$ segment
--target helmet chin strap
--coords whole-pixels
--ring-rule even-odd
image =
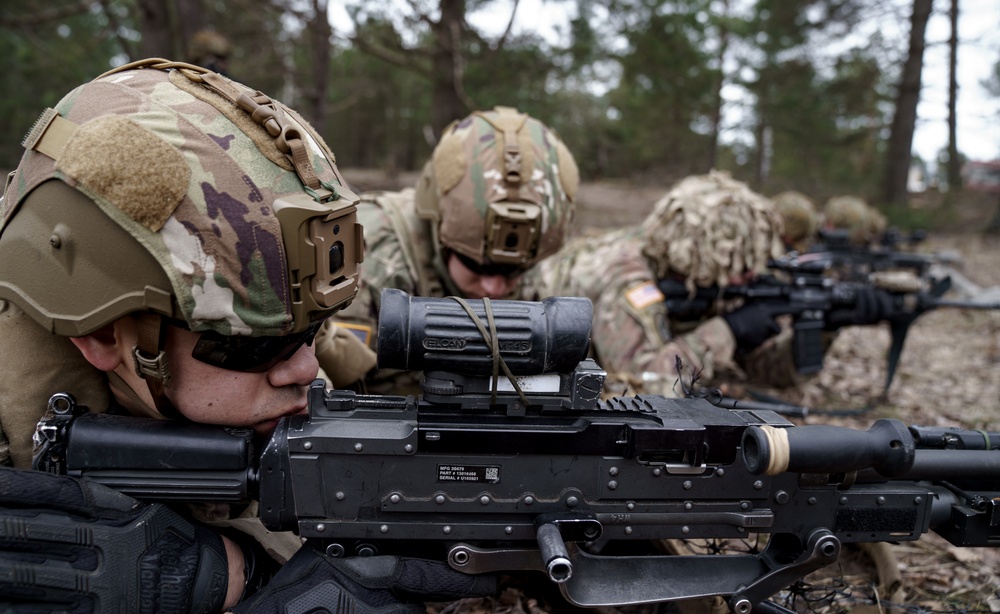
[[[165,344],[166,328],[162,317],[158,314],[150,312],[143,312],[137,316],[137,342],[132,351],[136,373],[146,381],[156,412],[167,418],[177,420],[186,420],[167,397],[165,391],[170,379],[169,366],[163,348]],[[139,396],[122,379],[121,384],[129,389],[122,391],[135,401]]]

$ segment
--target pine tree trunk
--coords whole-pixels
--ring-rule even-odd
[[[729,0],[723,0],[722,5],[723,9],[719,24],[719,49],[718,53],[719,71],[719,77],[715,88],[711,119],[712,123],[712,130],[710,136],[708,166],[709,170],[716,168],[718,157],[718,146],[721,128],[723,100],[722,91],[725,81],[725,60],[729,42],[729,32],[727,20],[729,16]]]
[[[440,0],[440,20],[431,26],[436,39],[432,60],[432,100],[431,119],[435,137],[439,137],[444,128],[452,121],[466,115],[467,109],[459,93],[462,87],[463,60],[462,34],[465,27],[465,0]]]
[[[332,34],[332,30],[329,20],[325,18],[327,14],[327,0],[312,0],[313,18],[307,24],[311,58],[311,70],[310,83],[306,84],[303,94],[307,101],[307,107],[308,119],[318,133],[323,136],[326,131],[326,109],[325,105],[330,63],[330,41]]]
[[[905,205],[907,201],[907,181],[910,164],[913,135],[915,130],[917,104],[919,103],[926,29],[932,7],[932,0],[914,0],[912,13],[908,55],[903,70],[896,101],[896,105],[887,152],[886,167],[883,185],[883,199],[886,203]]]
[[[950,16],[951,24],[951,34],[949,42],[949,52],[950,56],[949,69],[948,127],[948,154],[947,177],[949,190],[956,190],[961,188],[961,163],[957,143],[957,97],[958,93],[957,76],[958,30],[958,17],[959,11],[958,0],[951,0]]]
[[[172,23],[170,7],[166,0],[141,0],[136,3],[141,33],[140,50],[142,58],[160,57],[169,59],[177,57],[176,53],[180,51],[174,48],[172,33]],[[130,58],[136,60],[141,58]]]

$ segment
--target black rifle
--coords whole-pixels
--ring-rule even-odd
[[[542,302],[545,316],[495,317],[489,331],[469,324],[469,317],[449,299],[412,299],[396,291],[385,291],[379,333],[379,360],[390,366],[426,369],[423,398],[327,391],[319,379],[309,390],[309,414],[284,418],[258,453],[251,431],[88,413],[65,394],[52,397],[53,416],[41,423],[34,468],[94,480],[141,499],[159,501],[259,501],[260,519],[271,530],[291,530],[334,556],[391,553],[438,557],[467,574],[542,571],[571,603],[587,607],[647,603],[719,595],[737,612],[781,610],[766,600],[813,571],[837,561],[843,543],[915,540],[931,529],[965,546],[995,545],[1000,537],[1000,451],[984,449],[947,449],[957,439],[974,448],[977,440],[960,432],[953,439],[932,433],[917,439],[899,420],[878,420],[869,431],[827,426],[794,426],[775,412],[720,409],[704,400],[641,396],[598,400],[605,374],[590,358],[552,373],[544,367],[555,350],[568,360],[589,337],[589,303]],[[670,556],[626,554],[614,547],[664,538],[745,538],[758,533],[770,534],[766,549],[756,554]],[[494,380],[495,365],[488,348],[497,348],[513,374],[508,386]],[[552,310],[588,323],[582,337],[576,325],[552,327]],[[524,306],[518,302],[495,301],[492,310]],[[467,302],[481,319],[488,309],[478,301]]]
[[[946,254],[927,254],[914,251],[915,246],[927,239],[925,231],[918,231],[905,235],[897,229],[889,229],[873,242],[860,245],[850,240],[847,230],[822,230],[818,233],[819,241],[810,247],[807,252],[799,255],[800,261],[821,262],[843,281],[867,281],[872,273],[903,270],[912,272],[919,278],[927,277],[933,264],[954,264],[956,259]]]
[[[780,273],[760,275],[751,283],[723,287],[696,287],[693,294],[680,279],[662,279],[657,284],[663,295],[669,317],[678,320],[697,320],[714,311],[719,301],[739,299],[746,303],[765,303],[772,315],[791,315],[793,319],[793,357],[798,373],[809,374],[821,371],[824,357],[823,335],[830,327],[828,317],[833,310],[854,308],[859,290],[871,282],[839,280],[829,276],[829,261],[792,255],[770,261],[769,267]],[[947,300],[940,297],[951,287],[951,278],[928,279],[928,289],[918,292],[893,292],[893,310],[888,319],[891,335],[891,345],[887,352],[887,375],[882,398],[887,395],[909,330],[916,319],[925,312],[939,308],[1000,309],[1000,304]]]

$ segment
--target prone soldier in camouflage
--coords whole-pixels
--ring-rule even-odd
[[[781,237],[787,251],[806,252],[815,238],[821,222],[819,214],[813,201],[803,194],[796,191],[784,191],[771,198],[782,218],[784,230]]]
[[[321,334],[337,334],[347,330],[375,351],[380,292],[385,288],[396,288],[420,297],[517,298],[519,278],[537,262],[559,250],[572,220],[579,177],[574,158],[558,136],[540,121],[506,106],[487,111],[478,111],[447,127],[422,171],[416,187],[396,192],[362,193],[358,213],[365,228],[366,254],[358,300],[335,317],[336,326],[327,326]],[[383,370],[370,372],[363,382],[367,391],[396,394],[417,393],[420,373]],[[348,361],[331,352],[319,354],[321,365],[329,374],[350,372],[359,362],[354,352]]]
[[[780,329],[773,320],[730,305],[718,305],[718,313],[708,314],[696,321],[676,321],[667,311],[657,281],[669,276],[684,280],[688,287],[744,283],[766,267],[768,259],[782,255],[782,220],[771,202],[723,172],[714,171],[708,175],[686,177],[660,199],[642,225],[574,239],[555,255],[544,261],[525,279],[525,297],[533,300],[560,295],[586,296],[593,301],[595,318],[591,342],[598,363],[612,374],[629,378],[634,388],[648,393],[683,396],[685,391],[677,385],[676,359],[679,355],[689,380],[689,369],[700,369],[701,384],[751,378],[778,386],[789,386],[797,381],[790,348],[791,331]]]
[[[224,35],[212,29],[201,29],[193,35],[188,46],[187,61],[194,64],[229,77],[228,71],[229,59],[233,52],[233,45]]]
[[[356,213],[357,197],[348,189],[324,140],[296,112],[267,96],[198,66],[155,59],[125,65],[77,88],[44,113],[24,140],[25,156],[8,178],[0,209],[0,352],[5,358],[0,380],[0,571],[0,599],[42,611],[147,611],[168,612],[269,611],[319,585],[336,588],[326,596],[364,611],[364,598],[406,607],[388,592],[393,582],[356,573],[353,578],[370,589],[362,599],[340,584],[335,566],[292,534],[266,534],[251,505],[242,518],[227,519],[241,511],[224,505],[195,514],[158,504],[144,504],[88,481],[30,471],[32,447],[35,425],[53,393],[69,393],[92,410],[239,427],[266,438],[281,418],[304,411],[319,366],[311,342],[323,320],[355,299],[363,239]],[[260,586],[288,557],[274,584]],[[168,468],[186,459],[156,459]],[[430,579],[438,568],[421,566]]]
[[[847,195],[831,197],[824,206],[824,226],[829,229],[846,231],[851,242],[857,245],[867,245],[878,239],[885,233],[887,226],[887,219],[883,214],[859,197]]]

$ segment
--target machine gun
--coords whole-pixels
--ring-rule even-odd
[[[794,334],[792,352],[797,371],[802,374],[812,374],[822,369],[824,354],[824,333],[831,329],[829,318],[831,311],[854,308],[859,289],[872,283],[868,281],[843,281],[829,275],[829,262],[824,259],[792,254],[769,262],[769,268],[778,272],[759,276],[751,283],[723,287],[696,287],[693,294],[681,280],[663,279],[657,283],[664,298],[669,316],[683,321],[700,319],[715,309],[719,301],[738,299],[747,302],[765,303],[772,315],[792,315]],[[950,278],[926,280],[926,287],[916,291],[887,290],[893,295],[893,309],[888,319],[891,335],[891,344],[887,352],[887,375],[883,390],[883,398],[887,394],[895,373],[908,331],[917,318],[925,312],[939,308],[1000,309],[1000,304],[949,300],[941,298],[951,285]]]
[[[449,299],[417,299],[391,289],[382,294],[378,355],[383,366],[425,369],[422,398],[329,391],[319,379],[310,387],[308,415],[284,417],[260,450],[248,430],[88,413],[64,393],[50,400],[51,416],[40,423],[34,468],[90,479],[147,501],[259,501],[259,518],[270,530],[291,530],[335,557],[392,553],[437,557],[465,573],[544,573],[571,603],[586,607],[647,603],[719,595],[737,612],[784,610],[767,599],[813,571],[837,561],[843,543],[915,540],[931,529],[965,546],[996,545],[1000,536],[1000,451],[983,449],[949,449],[946,442],[960,440],[975,448],[976,438],[926,434],[934,449],[923,449],[906,426],[895,420],[880,420],[868,431],[828,426],[795,426],[772,411],[725,410],[704,400],[641,396],[599,399],[605,373],[586,355],[592,307],[586,299],[553,298],[541,303],[467,301],[468,312]],[[615,553],[615,546],[665,538],[741,538],[769,533],[767,547],[755,554],[662,556]],[[507,364],[510,380],[496,379],[498,356]]]

